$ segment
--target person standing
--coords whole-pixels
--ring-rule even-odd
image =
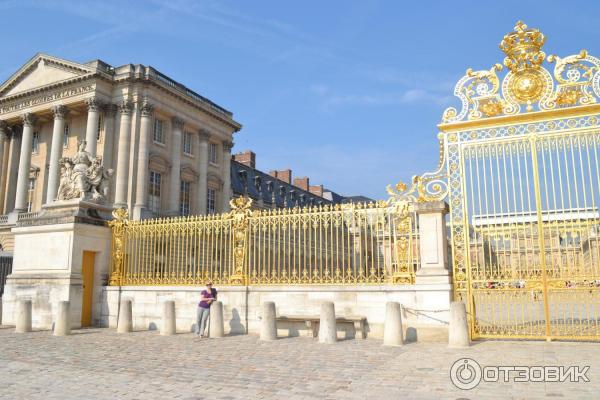
[[[213,302],[216,301],[217,295],[217,290],[212,287],[212,282],[206,282],[206,289],[201,292],[201,299],[198,305],[197,314],[197,336],[204,337],[204,333],[210,313],[210,308]]]

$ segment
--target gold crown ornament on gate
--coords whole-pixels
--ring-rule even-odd
[[[541,49],[545,42],[546,38],[538,29],[530,28],[520,20],[515,25],[513,32],[505,35],[499,46],[502,51],[507,55],[504,61],[504,65],[510,70],[514,72],[520,71],[531,68],[535,69],[539,67],[545,59],[546,55]]]

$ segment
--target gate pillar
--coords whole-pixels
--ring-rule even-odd
[[[445,216],[448,212],[448,205],[443,201],[429,201],[415,204],[415,210],[418,216],[419,236],[420,265],[416,273],[416,284],[424,284],[451,283],[451,276],[448,266],[448,251],[447,234]]]

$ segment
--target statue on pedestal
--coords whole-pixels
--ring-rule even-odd
[[[101,162],[101,158],[93,156],[85,150],[87,144],[85,140],[78,143],[78,152],[71,158],[65,157],[60,160],[61,167],[62,167],[59,187],[57,196],[57,200],[69,200],[78,198],[82,200],[94,201],[100,203],[106,201],[108,194],[108,183],[113,174],[113,169],[105,169]]]

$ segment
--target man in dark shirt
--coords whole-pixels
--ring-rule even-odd
[[[213,302],[216,301],[217,295],[217,290],[212,287],[212,282],[206,282],[206,289],[201,292],[201,300],[198,305],[197,312],[197,335],[204,338],[204,333],[210,313],[210,308]]]

